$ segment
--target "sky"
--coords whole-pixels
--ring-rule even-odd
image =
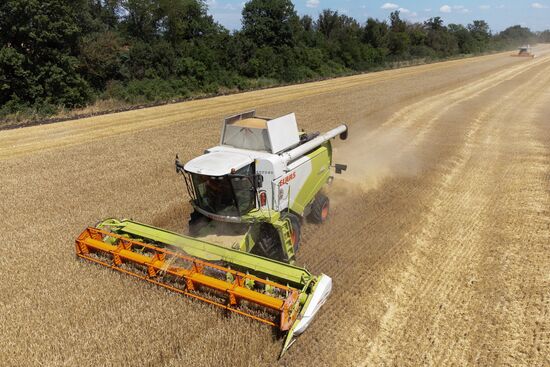
[[[310,14],[315,20],[320,11],[329,8],[352,17],[363,23],[370,17],[382,20],[387,19],[390,13],[395,10],[400,10],[402,18],[415,22],[421,22],[431,17],[440,16],[447,24],[452,23],[467,24],[478,19],[487,20],[493,32],[499,32],[510,26],[517,24],[528,27],[533,31],[541,31],[550,28],[550,0],[525,1],[497,0],[416,0],[392,0],[388,2],[382,1],[356,0],[292,0],[299,15]],[[216,21],[231,30],[241,29],[241,13],[245,0],[206,0],[210,12]]]

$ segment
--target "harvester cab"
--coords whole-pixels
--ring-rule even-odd
[[[331,180],[332,154],[331,139],[336,137],[347,138],[347,128],[344,124],[324,134],[306,134],[298,131],[295,115],[291,114],[274,119],[256,117],[255,111],[225,118],[219,145],[206,150],[204,154],[183,165],[176,156],[176,171],[183,176],[191,201],[193,211],[189,220],[189,235],[184,235],[131,220],[106,219],[87,229],[76,239],[76,256],[163,287],[170,290],[273,326],[287,334],[281,356],[308,326],[327,299],[332,289],[332,279],[324,274],[316,276],[304,268],[295,265],[295,255],[300,243],[300,227],[305,216],[317,223],[323,223],[328,216],[329,199],[321,190]],[[346,165],[334,165],[336,172],[340,173],[346,169]]]

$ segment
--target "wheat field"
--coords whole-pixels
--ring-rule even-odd
[[[515,58],[500,54],[213,98],[21,129],[0,131],[0,246],[0,366],[107,366],[112,365],[279,366],[478,365],[549,366],[550,350],[550,46],[539,45],[536,59]],[[331,200],[332,215],[325,225],[305,224],[298,262],[315,273],[326,273],[334,279],[334,292],[312,325],[281,360],[277,358],[283,343],[269,327],[235,315],[229,317],[215,308],[75,258],[74,239],[84,228],[106,217],[127,217],[184,233],[190,209],[185,189],[173,166],[176,152],[182,161],[200,154],[207,147],[217,144],[222,117],[255,108],[260,115],[276,116],[295,111],[301,129],[326,131],[342,121],[350,126],[350,138],[345,142],[335,141],[335,162],[348,164],[348,171],[327,190]]]

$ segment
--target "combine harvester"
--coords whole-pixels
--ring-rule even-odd
[[[331,292],[332,279],[324,274],[315,276],[305,269],[295,265],[295,255],[300,243],[300,227],[304,216],[317,223],[323,223],[328,216],[329,200],[320,190],[331,181],[332,151],[330,139],[339,135],[341,139],[347,139],[347,127],[342,125],[322,135],[299,133],[294,113],[276,119],[258,118],[253,111],[224,119],[221,144],[183,165],[176,156],[176,171],[183,176],[194,209],[189,222],[189,235],[183,235],[130,220],[107,219],[85,230],[76,240],[76,253],[80,257],[222,308],[273,326],[287,333],[281,356],[308,326]],[[335,173],[341,173],[347,166],[336,164]]]
[[[513,54],[512,56],[517,57],[524,57],[535,58],[536,56],[532,53],[532,49],[530,45],[526,45],[528,46],[523,46],[518,49],[519,50],[517,54]]]

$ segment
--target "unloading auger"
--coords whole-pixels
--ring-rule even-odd
[[[76,253],[78,257],[100,264],[187,296],[270,325],[287,334],[281,356],[309,325],[330,294],[333,280],[325,274],[315,276],[305,269],[295,265],[295,255],[300,243],[300,229],[304,216],[318,223],[324,222],[328,216],[329,200],[321,191],[322,187],[331,180],[332,152],[330,140],[339,135],[344,140],[347,136],[347,127],[342,125],[322,135],[299,133],[294,114],[275,119],[258,118],[253,111],[225,119],[220,145],[184,165],[176,157],[176,171],[183,175],[194,211],[189,222],[189,232],[193,235],[184,235],[130,220],[107,219],[84,230],[76,240]],[[231,228],[231,242],[215,240],[220,233],[219,221]],[[346,169],[345,165],[335,165],[337,174]]]

